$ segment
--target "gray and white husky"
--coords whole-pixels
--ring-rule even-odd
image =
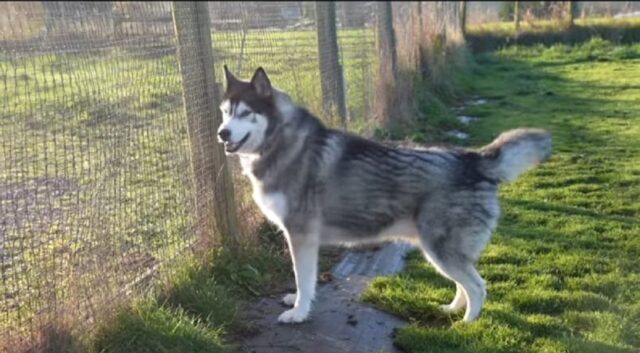
[[[552,146],[550,134],[540,129],[517,129],[505,132],[490,144],[477,150],[436,147],[422,148],[394,147],[329,128],[305,108],[294,104],[288,95],[273,86],[263,68],[258,68],[250,81],[243,81],[235,77],[225,65],[226,88],[220,108],[224,119],[218,131],[219,141],[225,144],[226,153],[239,156],[244,174],[251,180],[254,200],[266,217],[283,231],[291,253],[297,292],[284,296],[284,303],[294,307],[280,314],[278,321],[288,323],[307,320],[315,294],[319,246],[326,244],[348,244],[400,240],[408,241],[419,246],[427,259],[443,276],[455,282],[457,289],[453,301],[441,308],[448,313],[465,309],[464,321],[473,321],[479,316],[486,295],[485,284],[474,265],[487,244],[499,218],[498,184],[513,181],[521,174],[550,157]]]

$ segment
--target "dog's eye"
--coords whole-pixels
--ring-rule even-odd
[[[242,118],[247,117],[251,112],[252,111],[247,110],[243,112],[237,117]]]

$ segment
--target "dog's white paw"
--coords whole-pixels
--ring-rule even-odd
[[[469,323],[473,322],[477,320],[480,314],[479,312],[475,313],[476,314],[467,312],[463,318],[463,322]]]
[[[282,323],[298,323],[302,322],[307,319],[308,315],[308,310],[302,310],[299,308],[294,308],[284,312],[279,316],[278,321]]]
[[[295,302],[297,298],[297,294],[295,293],[290,293],[286,295],[285,295],[282,300],[284,304],[290,306],[294,306]]]
[[[464,307],[460,308],[453,306],[450,304],[446,305],[440,305],[439,309],[445,313],[455,313],[460,311],[465,308]]]

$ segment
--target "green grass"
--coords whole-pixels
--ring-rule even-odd
[[[364,300],[409,319],[411,324],[397,333],[396,343],[409,352],[639,352],[640,345],[640,202],[640,45],[617,46],[603,40],[596,39],[579,46],[558,45],[551,46],[515,47],[476,56],[477,64],[467,82],[469,92],[488,98],[488,104],[468,107],[464,114],[481,118],[467,129],[472,137],[466,145],[478,147],[489,142],[504,130],[517,127],[541,127],[551,130],[554,140],[554,154],[549,162],[522,176],[517,182],[501,186],[500,196],[503,213],[496,233],[479,262],[479,272],[487,280],[488,298],[479,320],[470,324],[459,322],[462,314],[449,316],[440,312],[437,306],[452,301],[455,290],[454,285],[436,273],[417,251],[410,254],[407,268],[399,275],[376,278],[363,295]]]
[[[165,282],[169,285],[159,287],[148,295],[123,308],[112,318],[101,323],[87,348],[88,351],[100,353],[189,352],[232,352],[234,348],[234,338],[252,330],[251,323],[241,319],[244,304],[259,295],[263,295],[273,289],[273,284],[281,282],[283,278],[289,271],[289,264],[278,250],[280,246],[264,239],[261,245],[269,247],[258,250],[249,248],[232,251],[227,249],[215,251],[212,255],[206,257],[209,261],[186,260],[181,262],[176,272]]]
[[[525,45],[532,45],[541,44],[550,45],[558,43],[571,44],[579,44],[588,42],[592,37],[597,36],[619,44],[630,44],[640,41],[640,21],[636,18],[617,19],[609,18],[587,18],[574,20],[574,24],[571,28],[568,22],[556,20],[538,20],[531,22],[521,22],[517,32],[513,22],[496,22],[468,25],[466,39],[471,49],[476,52],[490,51],[503,48],[512,44]]]

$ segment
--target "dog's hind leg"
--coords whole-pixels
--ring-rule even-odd
[[[471,263],[451,266],[446,267],[445,271],[456,281],[457,286],[462,287],[466,301],[466,311],[463,320],[467,322],[474,321],[479,316],[486,297],[486,291],[484,282],[475,268]]]
[[[297,293],[285,296],[284,301],[293,301],[293,308],[282,313],[278,319],[279,322],[288,323],[301,322],[307,319],[309,313],[311,308],[311,304],[315,296],[317,274],[319,243],[318,238],[314,236],[299,235],[287,236],[287,239],[292,258],[296,283]]]
[[[466,311],[463,320],[467,322],[474,321],[480,314],[486,295],[485,283],[475,268],[472,262],[464,256],[460,254],[448,254],[438,253],[429,248],[429,244],[422,247],[427,258],[436,268],[443,275],[456,283],[457,290],[456,297],[452,303],[445,308],[450,309],[458,309],[466,304]]]
[[[449,313],[453,313],[458,311],[466,307],[466,302],[467,302],[463,287],[459,284],[456,283],[456,293],[454,298],[450,304],[446,305],[442,305],[440,308],[445,312]]]
[[[475,235],[480,231],[474,227],[467,227],[463,228],[445,225],[431,219],[430,223],[424,220],[418,223],[418,229],[420,233],[420,243],[426,258],[442,275],[456,283],[457,290],[456,295],[452,303],[443,308],[447,311],[452,311],[466,306],[466,311],[463,320],[467,322],[473,321],[479,316],[486,296],[485,283],[475,268],[474,261],[484,243],[482,234]]]

